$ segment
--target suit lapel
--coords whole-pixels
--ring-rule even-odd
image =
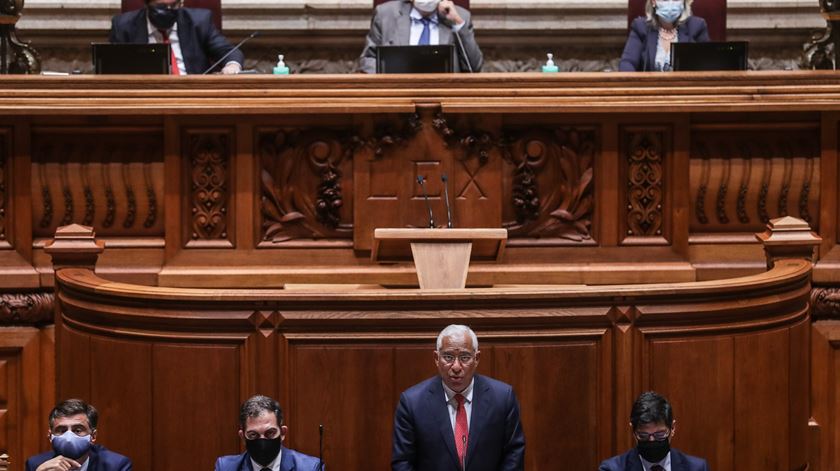
[[[688,471],[686,460],[685,460],[683,455],[678,451],[671,449],[671,471]]]
[[[280,471],[294,471],[295,469],[294,461],[288,449],[282,447],[281,456]]]
[[[452,31],[448,24],[446,24],[443,20],[439,18],[438,26],[439,42],[440,45],[445,45],[453,43]]]
[[[659,33],[657,28],[648,26],[648,33],[646,36],[646,42],[645,49],[647,57],[646,65],[643,71],[655,71],[655,59],[658,42]]]
[[[138,11],[133,21],[132,36],[129,41],[133,43],[143,44],[148,43],[149,39],[148,25],[147,22],[146,9],[144,8]]]
[[[238,468],[237,467],[238,471],[253,471],[252,468],[250,457],[247,452],[241,455],[241,459],[240,464]]]
[[[678,26],[678,42],[683,43],[691,42],[690,37],[688,24],[689,23],[685,22]]]
[[[392,34],[391,43],[395,45],[409,45],[411,22],[410,14],[412,6],[410,0],[405,0],[400,3],[399,8],[395,10],[395,16],[394,20],[396,25]]]
[[[641,459],[636,449],[634,447],[629,453],[627,460],[625,464],[625,471],[644,471],[641,461]]]
[[[455,465],[456,469],[460,469],[460,465],[455,447],[454,434],[449,414],[448,406],[445,400],[445,395],[440,378],[435,378],[428,390],[427,398],[428,404],[427,410],[431,411],[436,422],[440,433],[447,450]]]
[[[489,386],[481,375],[476,374],[474,378],[472,408],[471,408],[468,434],[469,434],[467,450],[466,462],[470,463],[475,455],[480,436],[491,406],[490,401]]]

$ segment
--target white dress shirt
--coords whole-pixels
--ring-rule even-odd
[[[410,14],[411,23],[409,45],[418,45],[424,26],[421,20],[424,16],[417,9],[412,7]],[[432,14],[428,16],[431,21],[429,25],[430,31],[429,45],[439,45],[440,43],[439,36],[440,22],[440,18],[438,14]],[[458,32],[463,27],[465,23],[455,25],[451,25],[452,32]]]
[[[456,392],[447,387],[448,386],[443,382],[443,387],[447,404],[453,432],[453,435],[455,433],[456,419],[457,415],[458,403],[455,398]],[[467,418],[468,430],[471,422],[471,415],[474,384],[474,377],[468,386],[461,393],[465,399],[464,404]]]
[[[267,466],[263,466],[254,461],[253,458],[250,459],[253,471],[259,471],[265,468],[269,468],[273,471],[280,471],[281,459],[282,453],[282,449],[278,454],[276,458]]]
[[[187,75],[187,73],[181,49],[177,28],[177,21],[169,31],[169,38],[170,46],[175,56],[180,75]],[[147,16],[148,43],[163,43],[163,37],[160,31],[153,25],[152,25]]]
[[[641,460],[644,471],[651,471],[651,469],[654,465],[658,465],[662,467],[666,471],[671,471],[670,451],[661,462],[655,463],[650,463],[640,456],[640,460]]]

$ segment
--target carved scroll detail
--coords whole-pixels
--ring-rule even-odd
[[[355,142],[352,144],[357,146],[363,144],[373,149],[374,157],[376,159],[382,158],[389,147],[404,145],[411,139],[421,130],[423,125],[420,116],[415,113],[406,116],[402,126],[394,126],[392,121],[381,126],[377,126],[375,133],[372,137],[363,142],[358,137],[354,137]]]
[[[229,200],[228,188],[230,151],[230,140],[227,132],[189,132],[188,152],[191,174],[191,193],[192,231],[189,237],[194,240],[211,240],[228,239],[228,223],[227,216]]]
[[[812,320],[840,320],[840,287],[823,287],[813,286],[811,292]]]
[[[503,223],[513,237],[556,237],[578,242],[591,239],[591,228],[594,205],[593,188],[593,165],[595,150],[595,134],[591,129],[567,127],[555,130],[540,129],[524,131],[519,133],[509,132],[499,141],[504,159],[514,166],[514,184],[511,201],[516,215],[516,221]]]
[[[351,163],[355,151],[365,145],[373,146],[375,155],[386,147],[402,141],[403,137],[392,135],[386,139],[380,138],[365,142],[356,135],[341,133],[326,129],[286,129],[262,133],[257,139],[261,165],[261,180],[262,194],[261,203],[263,240],[281,242],[297,239],[352,238],[352,213],[344,209],[346,200],[342,191],[346,171],[345,166]]]
[[[39,324],[45,324],[53,322],[54,297],[53,293],[42,292],[40,293],[6,293],[0,294],[0,325]]]
[[[631,236],[657,236],[662,235],[663,220],[663,181],[664,177],[663,134],[658,132],[641,132],[631,134],[627,158],[628,165],[627,182],[627,234]]]

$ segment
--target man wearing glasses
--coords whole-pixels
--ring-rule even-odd
[[[94,471],[132,471],[132,462],[128,458],[95,444],[97,434],[98,412],[94,407],[78,399],[69,399],[56,405],[50,413],[48,437],[53,450],[32,457],[27,460],[25,466],[26,471],[62,471],[71,470]]]
[[[109,40],[112,43],[169,43],[171,47],[171,65],[170,70],[172,75],[203,74],[213,62],[220,59],[234,48],[213,24],[210,10],[195,8],[182,8],[182,0],[146,0],[146,8],[121,14],[113,17]],[[235,74],[241,71],[245,56],[239,49],[230,54],[225,65],[220,72],[224,74]]]
[[[511,385],[475,373],[480,357],[477,337],[469,327],[462,325],[449,325],[438,335],[434,359],[439,374],[402,392],[395,414],[392,450],[392,471],[511,471],[524,469],[525,441],[520,422],[519,405]]]
[[[616,456],[602,462],[598,470],[602,471],[708,471],[708,463],[703,459],[688,455],[670,447],[670,442],[675,433],[675,423],[670,403],[662,396],[652,391],[643,393],[635,400],[631,411],[630,424],[637,446],[624,454]]]
[[[283,420],[283,413],[278,402],[266,396],[255,395],[244,402],[240,409],[240,426],[239,435],[245,444],[246,452],[239,455],[231,455],[219,457],[215,465],[215,471],[320,471],[319,459],[283,447],[282,443],[288,431]]]

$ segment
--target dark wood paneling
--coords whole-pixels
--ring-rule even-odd
[[[153,346],[151,354],[151,369],[154,373],[150,397],[153,408],[151,415],[153,435],[150,449],[145,450],[133,448],[133,454],[145,453],[153,457],[151,469],[211,469],[214,465],[216,456],[239,453],[238,416],[242,387],[240,383],[243,371],[240,367],[240,350],[234,346],[178,344],[159,344]],[[127,420],[123,418],[121,422],[124,428]]]

